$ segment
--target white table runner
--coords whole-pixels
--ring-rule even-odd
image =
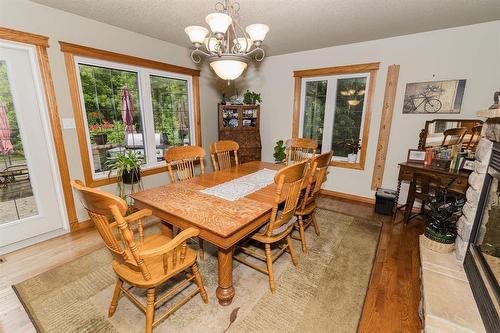
[[[232,180],[200,191],[205,194],[212,195],[230,201],[235,201],[243,197],[269,185],[274,182],[274,177],[277,171],[268,169],[263,169],[256,172]]]

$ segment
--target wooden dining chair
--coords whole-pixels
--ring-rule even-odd
[[[286,163],[287,165],[307,159],[314,157],[318,144],[316,140],[304,138],[293,138],[287,140],[285,145]]]
[[[480,125],[479,125],[472,127],[471,130],[470,129],[471,135],[468,143],[467,144],[466,149],[474,149],[477,145],[479,142],[481,135],[482,127],[484,126]]]
[[[467,132],[467,128],[463,127],[458,127],[460,128],[452,128],[448,129],[443,132],[444,137],[441,145],[444,146],[448,146],[458,144],[462,142]]]
[[[290,254],[293,265],[297,266],[297,259],[292,244],[290,235],[293,230],[296,221],[295,212],[303,184],[307,166],[307,161],[303,161],[286,167],[278,171],[274,178],[274,183],[277,185],[274,203],[269,222],[260,228],[257,232],[250,236],[249,241],[256,241],[257,243],[264,244],[264,254],[260,251],[242,245],[237,247],[234,257],[234,259],[269,276],[270,291],[274,294],[276,289],[272,266],[274,261],[278,258],[287,250]],[[238,256],[239,251],[265,262],[267,267],[263,268]],[[286,242],[280,246],[273,256],[270,245],[276,245]],[[282,198],[286,198],[284,204],[280,205]]]
[[[307,253],[307,247],[306,243],[305,232],[310,225],[313,225],[317,236],[320,236],[320,229],[314,214],[316,207],[316,198],[318,195],[322,185],[326,178],[327,173],[333,153],[332,151],[316,156],[310,160],[309,171],[306,177],[305,181],[307,185],[303,195],[301,195],[295,214],[297,216],[298,220],[295,227],[299,232],[299,238],[294,238],[300,240],[303,253]]]
[[[237,142],[229,140],[221,140],[223,141],[218,141],[211,144],[210,147],[211,159],[214,172],[215,171],[231,168],[232,166],[232,160],[234,160],[234,166],[239,164],[238,158],[238,154],[239,146]],[[233,158],[231,158],[231,151],[233,154]]]
[[[82,203],[96,227],[106,246],[113,256],[112,267],[118,277],[108,312],[109,317],[113,316],[115,312],[122,293],[146,315],[146,332],[148,333],[163,320],[194,296],[199,293],[204,302],[208,304],[208,299],[196,261],[196,252],[186,245],[187,239],[198,235],[200,230],[193,228],[188,228],[171,240],[161,232],[145,237],[141,219],[151,215],[151,210],[143,209],[125,217],[128,207],[124,200],[116,196],[96,189],[85,187],[81,181],[72,181],[72,185],[78,194]],[[180,290],[184,290],[187,285],[192,283],[196,284],[196,288],[175,304],[169,308],[154,321],[155,309],[162,305],[173,296],[177,295]],[[169,280],[181,274],[185,277],[162,295],[157,295],[158,288]],[[130,288],[124,287],[124,282],[135,288],[147,289],[146,295],[146,306],[131,294]]]
[[[165,151],[164,156],[167,166],[171,183],[190,179],[197,176],[196,166],[199,162],[199,174],[201,175],[205,174],[205,167],[204,163],[206,154],[204,148],[197,146],[176,146],[178,147],[173,147]],[[200,259],[204,260],[204,243],[202,239],[198,237]]]

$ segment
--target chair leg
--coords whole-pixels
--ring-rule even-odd
[[[204,260],[205,256],[204,243],[203,239],[202,239],[198,237],[199,249],[199,256],[201,260]]]
[[[271,247],[270,244],[265,244],[265,252],[267,268],[268,271],[269,283],[271,291],[274,295],[276,289],[275,284],[273,272],[272,263]]]
[[[118,303],[119,298],[121,293],[121,288],[123,284],[123,280],[119,279],[117,279],[111,303],[109,309],[108,313],[108,317],[112,317],[114,314],[116,310]]]
[[[154,317],[154,312],[155,292],[155,288],[151,288],[147,289],[147,295],[146,316],[146,333],[150,333],[152,332],[152,328]]]
[[[287,240],[288,250],[289,250],[292,261],[292,262],[296,267],[298,264],[298,263],[294,248],[293,247],[291,239],[291,235],[287,236]]]
[[[301,216],[298,217],[299,230],[301,242],[302,252],[305,254],[307,254],[307,247],[305,235],[303,217]]]
[[[200,293],[200,295],[205,304],[209,303],[208,302],[208,296],[206,291],[198,268],[196,263],[194,264],[193,264],[191,268],[193,272],[195,278],[195,282],[197,285],[199,289]]]
[[[310,217],[312,220],[312,221],[315,231],[316,234],[319,238],[320,234],[320,230],[319,226],[315,217],[315,214],[316,213],[312,212]]]

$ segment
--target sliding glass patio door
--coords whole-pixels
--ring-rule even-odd
[[[42,235],[64,229],[67,225],[52,141],[41,81],[34,48],[30,46],[12,42],[0,41],[0,254],[16,248],[16,244],[30,244]]]

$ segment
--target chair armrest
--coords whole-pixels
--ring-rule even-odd
[[[124,218],[127,223],[135,222],[136,221],[145,217],[151,216],[152,215],[152,211],[149,209],[140,209],[142,210],[133,213],[125,217]]]
[[[154,249],[139,251],[139,255],[143,258],[158,256],[165,254],[171,251],[180,245],[188,239],[199,235],[199,230],[195,228],[188,228],[180,233],[174,238],[166,244],[163,245]]]

